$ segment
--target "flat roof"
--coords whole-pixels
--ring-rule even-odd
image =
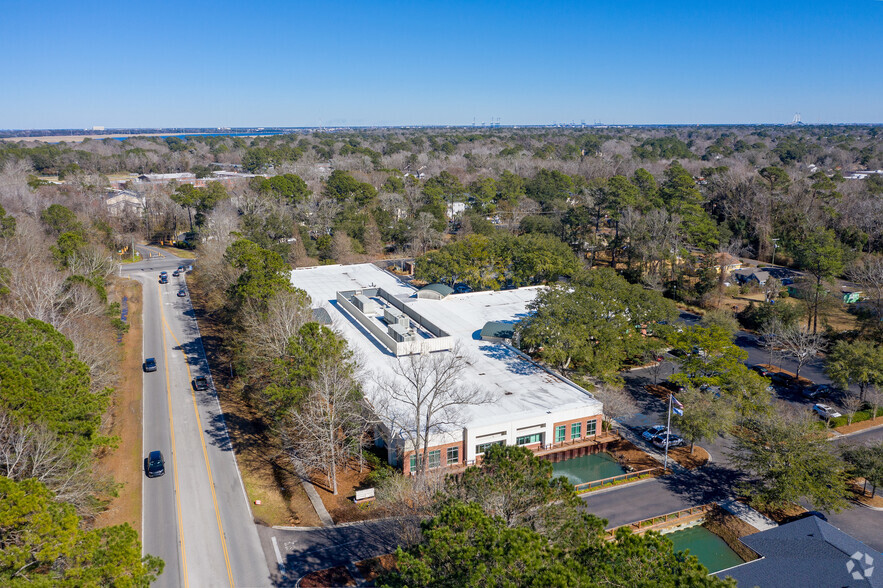
[[[417,290],[372,264],[334,265],[293,269],[291,277],[291,284],[306,291],[312,299],[313,305],[327,307],[334,327],[363,359],[367,369],[379,376],[391,377],[394,357],[385,346],[377,341],[337,303],[336,292],[381,287],[450,334],[467,354],[470,362],[462,374],[462,380],[495,394],[496,402],[487,405],[463,407],[463,424],[467,428],[506,423],[550,412],[592,406],[600,413],[603,405],[588,392],[552,374],[510,347],[481,340],[480,331],[489,320],[511,324],[528,315],[527,306],[536,296],[541,286],[493,292],[476,292],[449,296],[442,300],[416,299]],[[375,391],[370,377],[363,382],[369,401]]]

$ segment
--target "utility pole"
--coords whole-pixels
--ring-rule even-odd
[[[664,473],[667,472],[669,442],[670,436],[671,415],[672,399],[672,394],[669,394],[668,410],[665,443],[664,471]]]
[[[772,260],[771,265],[775,266],[775,259],[776,251],[778,246],[777,242],[780,238],[773,238],[772,240],[774,248],[772,256]]]
[[[135,262],[135,254],[134,239],[132,239],[132,262]]]

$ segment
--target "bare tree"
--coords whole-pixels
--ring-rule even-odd
[[[883,314],[883,256],[865,256],[851,266],[847,272],[848,277],[854,281],[863,288],[867,297],[871,300],[875,310],[878,315]]]
[[[355,365],[350,361],[341,361],[337,358],[329,358],[318,365],[316,377],[311,381],[309,395],[299,408],[291,412],[283,431],[285,448],[290,458],[299,470],[304,472],[319,471],[325,475],[332,493],[338,494],[337,471],[346,465],[352,456],[352,438],[360,439],[363,432],[361,402],[354,376]]]
[[[881,391],[879,387],[869,387],[865,393],[865,399],[873,409],[872,419],[878,417],[878,410],[881,405],[883,405],[883,391]]]
[[[783,355],[793,358],[797,365],[795,375],[799,378],[799,372],[803,366],[825,348],[826,342],[823,334],[810,332],[801,325],[786,326],[778,321],[772,321],[764,331],[765,339],[769,342],[765,344],[772,346]]]
[[[436,221],[435,217],[431,214],[427,212],[421,212],[412,225],[412,235],[413,247],[415,251],[419,251],[422,256],[426,251],[443,243],[443,234],[433,227]]]
[[[841,400],[841,405],[846,413],[847,419],[847,424],[851,424],[856,413],[861,409],[864,404],[864,400],[859,396],[847,391]]]
[[[18,423],[0,408],[0,474],[14,480],[36,479],[52,490],[59,501],[72,503],[82,517],[95,513],[94,495],[100,488],[102,480],[90,471],[90,461],[75,456],[73,447],[42,425],[36,423],[24,424]]]
[[[610,423],[618,422],[622,418],[639,412],[639,407],[630,393],[620,386],[613,386],[605,384],[596,389],[593,393],[603,404],[603,410],[605,419]]]
[[[277,358],[284,357],[291,338],[296,335],[303,325],[312,319],[309,297],[301,290],[282,291],[272,297],[264,310],[263,304],[246,303],[241,311],[241,322],[246,334],[246,346],[254,357]]]
[[[444,433],[463,426],[463,409],[469,406],[487,404],[495,399],[488,391],[465,384],[461,375],[469,362],[462,349],[457,346],[448,351],[400,357],[393,360],[391,367],[393,377],[376,377],[377,394],[373,399],[374,410],[384,427],[392,435],[401,432],[405,442],[404,452],[412,451],[420,456],[419,467],[421,474],[426,473],[429,442],[433,435]],[[390,450],[393,444],[389,439]]]

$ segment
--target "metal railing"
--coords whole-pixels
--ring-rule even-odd
[[[715,506],[714,502],[704,505],[696,506],[669,513],[664,514],[611,528],[606,530],[609,538],[614,536],[617,529],[625,527],[629,527],[634,531],[639,531],[648,527],[651,527],[672,521],[676,521],[680,519],[698,514],[702,514],[712,510]]]
[[[577,492],[584,492],[601,487],[607,484],[630,480],[630,479],[637,478],[657,472],[661,472],[663,469],[661,466],[633,472],[629,472],[615,476],[589,482],[574,484],[574,490]]]

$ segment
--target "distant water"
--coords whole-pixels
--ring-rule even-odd
[[[625,473],[624,469],[607,453],[602,452],[565,460],[553,464],[553,476],[565,476],[573,484],[591,482]]]
[[[162,138],[175,137],[183,139],[190,137],[202,137],[225,136],[235,137],[238,136],[265,136],[289,134],[295,131],[255,131],[253,132],[241,132],[197,133],[158,135],[132,135],[125,137],[114,137],[115,140],[123,141],[130,138],[146,137],[155,138]]]
[[[694,556],[712,573],[738,565],[744,562],[726,543],[722,538],[701,526],[697,526],[667,534],[664,536],[673,542],[675,551],[689,550],[690,555]]]

